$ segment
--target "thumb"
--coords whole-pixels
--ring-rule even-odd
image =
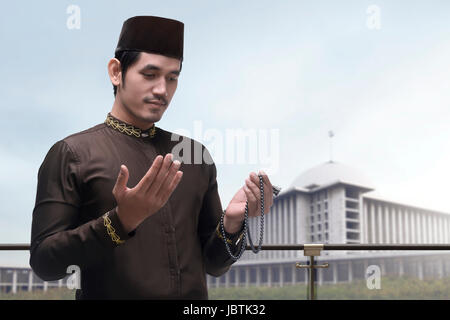
[[[120,193],[127,189],[126,183],[128,182],[129,174],[127,167],[125,165],[121,165],[119,174],[118,175],[116,183],[114,187],[114,191]]]

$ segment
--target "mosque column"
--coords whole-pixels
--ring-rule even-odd
[[[412,243],[416,244],[417,242],[416,223],[416,218],[415,220],[416,214],[414,211],[411,211],[410,214],[410,222],[411,226],[410,233],[410,239],[411,243]]]
[[[437,242],[436,241],[436,232],[434,224],[434,219],[433,215],[430,214],[430,234],[431,238],[430,242],[433,243]]]
[[[369,230],[368,211],[368,207],[367,200],[365,200],[363,206],[363,215],[362,224],[363,229],[364,243],[369,243]]]
[[[405,242],[406,244],[411,243],[410,235],[411,231],[409,222],[410,220],[409,216],[410,212],[410,211],[405,208],[404,213],[404,224],[405,238]]]
[[[15,294],[17,293],[17,270],[13,270],[12,279],[12,293]]]
[[[281,201],[282,200],[278,201],[277,216],[277,224],[278,228],[277,237],[277,244],[281,244],[282,243],[282,239],[283,227],[281,219],[282,212],[281,207]],[[281,259],[281,251],[275,251],[276,253],[275,257],[279,259],[280,257]]]
[[[450,226],[449,223],[449,218],[447,217],[443,220],[445,221],[444,226],[445,224],[444,229],[444,235],[445,243],[450,243],[450,235],[449,230]]]
[[[415,228],[414,226],[415,236],[415,243],[420,243],[420,225],[419,216],[419,212],[415,211],[414,214],[414,222]]]
[[[371,233],[371,243],[376,243],[376,229],[375,212],[375,208],[373,203],[371,203],[370,208],[370,215]]]
[[[439,241],[439,234],[438,225],[437,216],[433,214],[432,216],[433,230],[433,243],[438,243]]]
[[[28,292],[31,292],[32,291],[33,283],[33,274],[32,270],[29,270],[28,279]]]
[[[446,236],[446,217],[444,216],[442,216],[442,242],[443,244],[447,243]]]
[[[279,266],[279,281],[280,287],[283,287],[284,281],[284,267],[281,263]]]
[[[388,206],[385,206],[384,209],[385,218],[384,216],[385,226],[384,224],[385,232],[385,237],[386,243],[390,243],[391,242],[390,233],[390,219],[389,210]]]
[[[377,218],[378,238],[378,243],[384,243],[383,231],[382,214],[382,205],[380,204],[378,204],[377,209]]]
[[[295,222],[294,224],[295,219],[294,214],[294,198],[293,196],[289,198],[289,208],[288,212],[289,216],[289,231],[288,244],[296,244],[294,234]],[[293,251],[287,251],[288,257],[293,257],[295,252]]]
[[[433,215],[434,226],[434,230],[435,236],[434,243],[440,243],[440,221],[439,216],[435,215]]]
[[[427,219],[428,221],[428,225],[429,243],[433,243],[434,242],[433,227],[432,216],[430,215],[428,215]]]
[[[427,221],[427,217],[426,214],[422,214],[422,219],[421,217],[422,223],[422,239],[424,244],[428,244],[429,242],[428,235],[429,237]]]
[[[284,223],[283,230],[282,244],[288,244],[290,231],[289,232],[291,222],[290,222],[289,218],[289,214],[288,205],[289,204],[288,199],[283,199],[284,203],[283,208],[283,219]],[[285,258],[288,256],[288,252],[283,250],[282,253],[282,257]]]
[[[285,244],[285,241],[287,234],[286,230],[287,226],[286,219],[285,204],[284,206],[285,199],[282,199],[279,201],[284,203],[281,206],[280,213],[281,233],[281,241],[278,243],[282,244]],[[280,258],[284,258],[285,256],[285,251],[280,251]]]
[[[434,241],[433,230],[433,226],[432,217],[429,213],[428,216],[428,235],[429,243],[433,243]]]
[[[278,201],[279,200],[274,200],[276,201],[274,206],[272,207],[271,212],[269,215],[269,221],[270,225],[268,225],[269,232],[268,235],[268,244],[274,244],[276,226],[274,223],[275,218],[274,218],[276,215],[276,204]],[[267,250],[269,251],[266,251],[268,260],[273,258],[273,253],[271,250]]]
[[[423,212],[421,215],[421,226],[422,240],[424,244],[428,243],[428,237],[427,222],[427,218],[425,214]]]
[[[441,243],[441,225],[441,221],[440,216],[436,215],[435,217],[436,229],[437,232],[436,237],[436,241],[437,243]]]
[[[398,243],[397,239],[396,220],[396,210],[393,206],[392,208],[391,215],[392,233],[392,243]]]
[[[449,218],[445,218],[445,231],[447,236],[446,237],[445,243],[450,243],[450,220]]]
[[[419,213],[419,219],[418,219],[420,234],[421,243],[424,244],[426,243],[426,237],[425,220],[423,212]]]
[[[400,244],[404,243],[404,231],[403,214],[403,210],[400,208],[398,208],[398,239]]]

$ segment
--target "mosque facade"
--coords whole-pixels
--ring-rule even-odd
[[[284,190],[276,197],[269,213],[265,218],[265,232],[263,244],[304,244],[308,243],[367,244],[450,244],[450,214],[381,199],[370,195],[374,188],[370,180],[361,173],[353,168],[337,162],[330,161],[311,169],[298,176],[289,187]],[[369,266],[379,267],[382,275],[402,276],[406,275],[423,279],[450,276],[450,251],[322,251],[321,256],[316,259],[319,263],[329,262],[329,268],[317,270],[317,280],[319,284],[328,283],[348,282],[354,279],[365,279],[368,275]],[[253,286],[281,286],[307,282],[307,270],[295,268],[296,262],[307,262],[302,251],[261,251],[257,254],[247,250],[225,275],[218,278],[207,276],[208,287]],[[253,243],[258,243],[259,227],[257,217],[249,220]]]

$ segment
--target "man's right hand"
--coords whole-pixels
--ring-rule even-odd
[[[117,214],[126,232],[130,232],[133,230],[148,217],[154,214],[162,207],[163,207],[181,179],[183,172],[178,170],[181,164],[178,160],[172,161],[173,155],[169,153],[165,157],[158,155],[153,162],[151,167],[137,185],[133,188],[128,188],[127,185],[129,174],[127,167],[122,165],[115,185],[112,191],[117,203]]]

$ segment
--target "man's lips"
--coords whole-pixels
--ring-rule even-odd
[[[166,105],[166,104],[154,102],[149,102],[146,104],[156,105],[154,106],[162,107]]]

